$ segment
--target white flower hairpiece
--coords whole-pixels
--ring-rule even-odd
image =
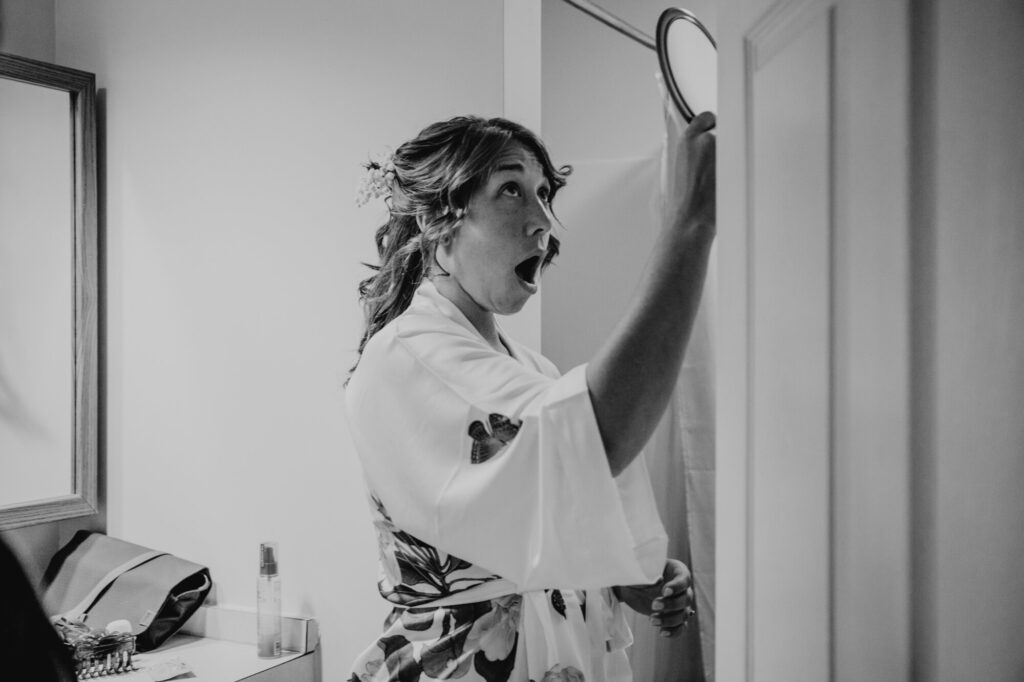
[[[356,198],[356,205],[361,207],[373,199],[388,199],[392,193],[392,189],[396,174],[393,162],[393,153],[388,151],[377,159],[372,159],[363,165],[367,172],[359,183]]]

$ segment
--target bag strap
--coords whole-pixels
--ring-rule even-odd
[[[100,579],[90,592],[77,604],[62,615],[69,620],[75,621],[84,620],[85,615],[93,605],[98,598],[114,580],[132,569],[167,553],[152,550],[136,556],[113,569]]]

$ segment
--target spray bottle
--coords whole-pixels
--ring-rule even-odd
[[[269,658],[280,656],[282,652],[281,641],[281,586],[277,563],[277,543],[266,542],[260,544],[260,567],[257,591],[257,637],[258,657]]]

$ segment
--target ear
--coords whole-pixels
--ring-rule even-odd
[[[432,261],[434,267],[439,269],[441,274],[449,275],[451,271],[450,267],[451,261],[452,234],[450,233],[434,244]]]

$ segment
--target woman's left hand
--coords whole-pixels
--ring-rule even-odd
[[[650,616],[652,625],[660,628],[661,636],[672,637],[678,636],[694,613],[694,593],[690,571],[684,563],[675,559],[667,559],[662,578],[652,585],[615,586],[613,590],[618,598],[638,613]]]

